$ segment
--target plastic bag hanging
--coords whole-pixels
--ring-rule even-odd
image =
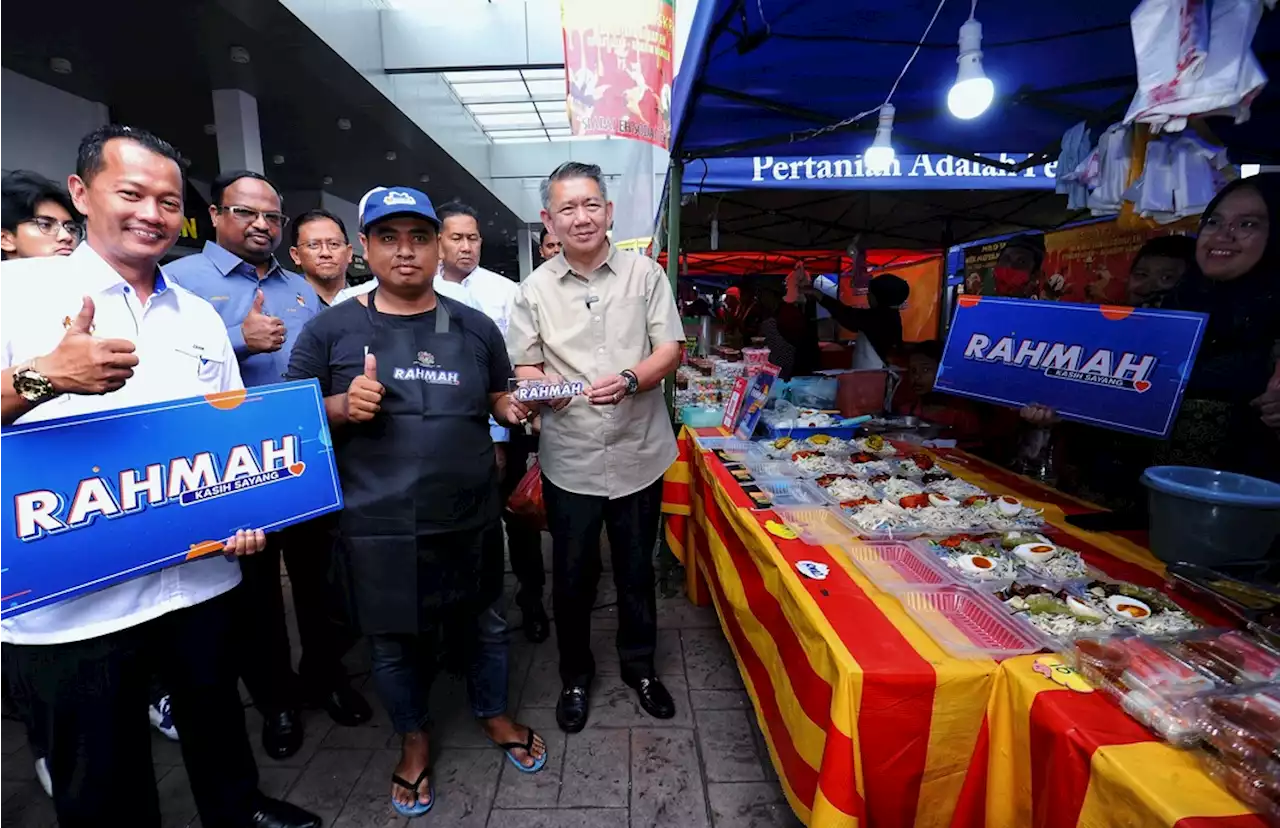
[[[1130,17],[1140,85],[1125,117],[1125,124],[1138,121],[1150,124],[1154,132],[1174,132],[1184,130],[1188,117],[1199,115],[1225,115],[1240,123],[1249,118],[1249,105],[1268,80],[1250,47],[1262,12],[1263,0],[1214,0],[1210,12],[1206,0],[1144,0]]]

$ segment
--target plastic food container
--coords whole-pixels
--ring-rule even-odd
[[[1239,685],[1252,683],[1280,681],[1280,653],[1238,631],[1226,631],[1215,630],[1194,632],[1175,637],[1166,644],[1175,656],[1226,683]]]
[[[911,543],[903,542],[854,544],[846,550],[854,564],[879,588],[891,593],[939,587],[958,584],[956,578],[937,562],[934,554]]]
[[[825,498],[815,485],[807,480],[792,478],[783,478],[779,479],[756,479],[756,484],[760,489],[768,493],[772,501],[774,507],[799,506],[812,506],[825,504]]]
[[[835,545],[847,548],[853,541],[853,530],[835,511],[825,506],[815,505],[788,507],[777,507],[773,510],[782,519],[785,524],[795,531],[801,540],[814,546]]]
[[[1151,551],[1162,561],[1211,565],[1263,559],[1280,531],[1280,484],[1242,475],[1202,468],[1175,466],[1148,467],[1141,479],[1149,491]]]
[[[719,426],[723,420],[724,414],[724,406],[692,405],[685,405],[680,410],[680,419],[681,423],[692,428]]]
[[[743,461],[753,477],[759,480],[764,480],[786,478],[799,478],[801,475],[794,465],[788,460],[779,460],[771,459],[758,454],[747,454]]]
[[[803,376],[794,378],[788,384],[788,394],[791,401],[796,405],[800,407],[823,409],[835,409],[838,385],[838,381],[835,377]]]
[[[1227,790],[1257,811],[1273,824],[1280,825],[1280,688],[1274,687],[1232,691],[1203,698],[1198,724],[1202,759],[1209,774]]]
[[[897,596],[909,614],[939,645],[953,655],[962,658],[1005,658],[1045,650],[1049,643],[1033,628],[1008,613],[993,599],[963,586],[949,586],[931,590],[904,591]]]
[[[738,462],[744,462],[747,457],[757,457],[762,456],[760,448],[753,442],[730,437],[696,437],[697,442],[701,449],[708,451],[721,451]]]

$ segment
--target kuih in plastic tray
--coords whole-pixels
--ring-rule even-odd
[[[847,551],[854,564],[879,588],[894,593],[925,588],[933,588],[957,584],[957,579],[936,561],[933,554],[910,543],[900,542],[856,544],[849,547]]]
[[[904,591],[897,596],[911,616],[938,644],[953,655],[963,658],[1004,658],[1036,652],[1046,648],[1047,642],[1037,631],[1007,612],[992,599],[966,587],[951,586],[930,590]]]
[[[807,505],[790,507],[777,507],[773,510],[804,542],[818,546],[830,545],[849,546],[853,541],[853,530],[833,509],[823,505]]]
[[[1208,630],[1182,634],[1171,640],[1167,646],[1180,659],[1230,684],[1242,684],[1280,680],[1280,653],[1256,641],[1239,631]]]

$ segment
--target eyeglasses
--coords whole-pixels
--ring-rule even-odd
[[[1267,232],[1267,223],[1255,217],[1246,216],[1236,220],[1225,221],[1213,215],[1204,219],[1201,224],[1201,233],[1215,234],[1230,230],[1233,235],[1241,239],[1248,239],[1258,234]]]
[[[242,206],[236,205],[234,206],[219,206],[218,210],[222,213],[228,213],[239,222],[246,225],[254,224],[260,216],[271,226],[279,228],[285,226],[288,222],[288,217],[282,213],[273,211],[260,211]]]
[[[339,252],[350,244],[345,240],[329,239],[327,240],[317,240],[309,241],[298,246],[312,253],[318,253],[322,248],[334,252]]]
[[[69,235],[78,240],[82,237],[83,228],[79,223],[72,221],[61,221],[45,216],[37,216],[23,223],[34,224],[41,234],[48,236],[56,236],[60,228]]]

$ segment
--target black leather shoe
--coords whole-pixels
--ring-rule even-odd
[[[321,828],[322,824],[321,818],[290,803],[261,797],[249,822],[255,828]]]
[[[318,705],[324,709],[335,723],[342,726],[353,727],[367,722],[372,718],[373,712],[368,702],[363,696],[346,682],[333,686],[327,691],[322,691],[317,700]]]
[[[586,725],[589,715],[589,702],[588,687],[581,685],[571,685],[564,688],[558,702],[556,713],[557,722],[562,730],[568,733],[576,733],[581,731]]]
[[[263,747],[269,757],[279,760],[288,758],[296,754],[301,747],[304,733],[302,721],[297,711],[287,710],[265,715],[262,736]]]
[[[540,601],[526,607],[522,607],[523,625],[526,638],[533,643],[541,643],[549,638],[549,619]]]
[[[658,719],[670,719],[674,717],[676,712],[674,702],[670,694],[658,678],[654,677],[646,677],[634,681],[626,680],[628,684],[636,690],[642,708],[650,715]]]

